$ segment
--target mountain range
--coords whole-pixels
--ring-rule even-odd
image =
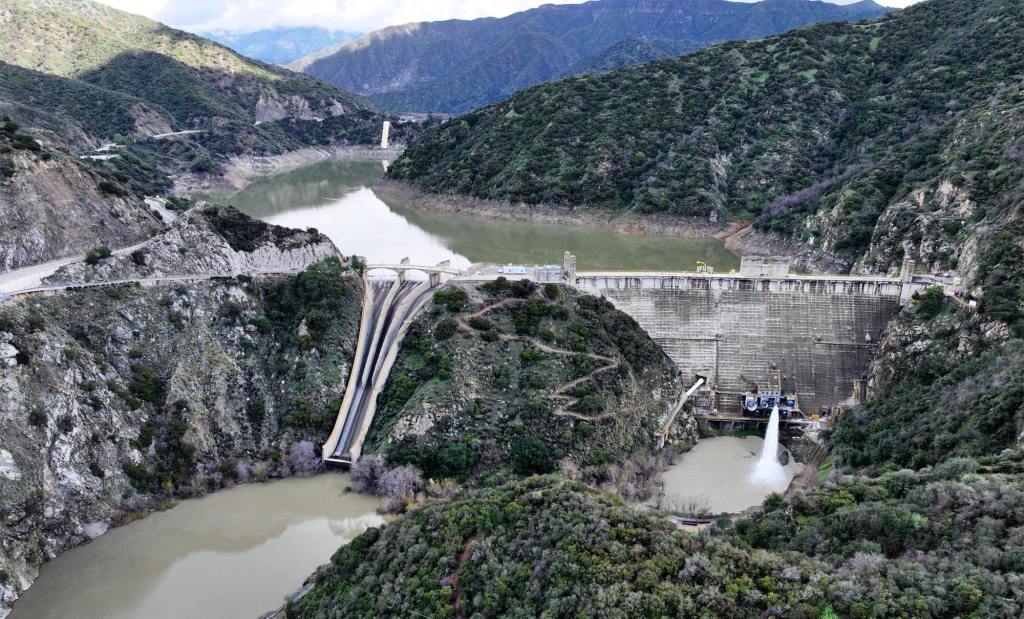
[[[384,119],[369,100],[311,77],[245,57],[217,43],[89,0],[6,0],[0,10],[0,125],[9,133],[11,146],[0,145],[0,213],[9,224],[1,235],[0,270],[83,252],[105,238],[119,247],[149,232],[154,218],[142,197],[168,194],[180,178],[216,179],[233,159],[277,155],[309,146],[327,147],[377,144]],[[396,122],[391,136],[399,141],[410,126]]]
[[[755,42],[730,42],[675,59],[666,59],[611,73],[566,79],[521,91],[504,102],[469,113],[424,134],[388,172],[432,192],[452,192],[505,201],[703,217],[716,221],[744,219],[767,231],[795,235],[807,243],[852,260],[879,254],[900,255],[912,229],[919,226],[934,241],[913,249],[919,259],[941,269],[952,252],[941,223],[922,216],[895,215],[918,190],[930,196],[948,181],[961,188],[977,155],[961,152],[965,141],[989,144],[995,167],[1004,150],[1013,153],[1024,58],[1021,4],[1005,0],[979,2],[932,0],[874,22],[819,24]]]
[[[315,27],[279,27],[242,33],[228,32],[203,32],[202,36],[220,43],[245,56],[270,63],[283,65],[328,47],[340,44],[358,38],[360,34]]]
[[[241,56],[227,48],[206,39],[87,0],[12,0],[0,17],[1,62],[32,72],[3,69],[8,75],[18,75],[19,87],[6,89],[7,105],[19,111],[57,110],[100,140],[110,140],[117,134],[140,137],[152,130],[206,130],[217,140],[208,140],[218,152],[242,152],[252,148],[274,150],[282,139],[284,147],[298,144],[291,123],[274,121],[309,121],[374,111],[374,106],[363,98],[302,75]],[[85,101],[69,101],[63,93],[88,94]],[[38,105],[48,99],[51,105]]]
[[[501,18],[414,23],[382,29],[354,41],[300,59],[289,66],[366,96],[382,108],[399,112],[461,113],[503,99],[519,89],[577,72],[574,68],[596,66],[603,70],[690,50],[731,39],[756,39],[814,22],[878,17],[889,10],[869,0],[843,6],[810,0],[767,0],[753,4],[720,0],[599,0],[577,4],[550,4]],[[615,47],[628,40],[642,38],[673,41],[672,45],[647,46],[645,53],[616,55]]]

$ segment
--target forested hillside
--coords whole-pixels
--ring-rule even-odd
[[[595,62],[589,58],[622,41],[644,37],[680,42],[689,50],[726,40],[758,38],[810,23],[834,20],[853,20],[881,16],[887,9],[868,0],[845,6],[806,0],[769,0],[755,4],[717,0],[600,0],[576,4],[549,4],[502,18],[416,23],[386,28],[344,45],[303,58],[290,66],[346,89],[365,94],[384,109],[395,111],[461,113],[505,98],[519,89],[554,79]],[[635,56],[604,53],[603,71],[618,58],[624,65],[635,63]],[[656,51],[671,54],[672,48],[662,45]]]
[[[4,79],[0,89],[0,107],[25,126],[72,125],[77,131],[56,134],[90,138],[94,143],[137,140],[172,131],[199,130],[185,155],[191,163],[240,154],[274,154],[303,146],[336,143],[373,143],[378,139],[382,117],[368,100],[304,75],[243,57],[217,43],[87,0],[11,0],[0,12],[0,58]],[[200,168],[216,168],[216,163],[203,163]],[[178,157],[175,153],[162,152],[169,160]],[[41,107],[50,118],[38,113]]]
[[[668,57],[678,56],[704,47],[696,42],[667,39],[654,39],[643,37],[624,40],[579,61],[566,71],[565,76],[605,72],[614,70]]]
[[[1018,453],[985,466],[959,461],[918,475],[907,470],[877,478],[848,476],[819,491],[800,496],[791,504],[771,497],[763,513],[731,526],[727,520],[709,537],[682,532],[666,520],[628,506],[609,495],[564,478],[544,477],[483,489],[445,505],[427,506],[384,528],[370,530],[340,550],[314,580],[310,591],[287,607],[287,617],[472,616],[533,617],[899,617],[1017,617],[1024,600],[1019,585],[1024,556],[1020,551],[1022,516],[1018,506],[1024,498]]]
[[[1024,6],[1014,0],[930,0],[872,23],[815,25],[762,41],[727,43],[677,59],[663,60],[608,74],[569,79],[523,91],[504,102],[467,114],[423,135],[388,172],[429,191],[463,193],[485,198],[704,217],[753,219],[761,228],[793,234],[820,248],[854,258],[865,254],[873,238],[890,231],[875,229],[882,216],[908,199],[928,201],[945,181],[976,203],[992,200],[993,186],[1019,161],[1014,132],[1005,130],[1019,104],[1024,55]],[[939,237],[932,249],[969,223],[952,213],[948,221],[928,223]],[[890,234],[880,251],[888,257],[903,252],[901,235]],[[980,122],[987,127],[979,143],[963,143]],[[946,267],[956,255],[927,256]],[[916,215],[904,211],[900,228]],[[912,251],[928,251],[918,241]]]

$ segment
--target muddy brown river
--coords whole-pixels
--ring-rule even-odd
[[[71,618],[80,619],[181,619],[252,619],[282,605],[286,595],[298,590],[305,579],[338,549],[369,527],[383,523],[375,512],[378,502],[372,497],[343,492],[349,481],[346,474],[326,474],[321,476],[240,486],[199,499],[183,501],[175,507],[114,530],[43,565],[40,576],[15,605],[9,619]]]

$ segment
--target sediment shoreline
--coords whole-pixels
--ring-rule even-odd
[[[202,175],[186,174],[175,179],[173,194],[179,196],[198,191],[240,191],[260,177],[286,172],[310,164],[330,159],[345,160],[394,160],[404,151],[404,144],[385,149],[368,145],[338,145],[328,147],[311,147],[290,151],[276,155],[264,156],[250,155],[231,158],[224,166],[224,172],[220,175]]]
[[[476,198],[457,194],[428,194],[402,181],[382,180],[373,186],[375,193],[386,200],[390,198],[402,201],[411,208],[434,212],[460,214],[496,220],[507,220],[594,227],[613,230],[618,233],[641,236],[652,235],[715,238],[723,241],[726,248],[741,255],[784,256],[791,258],[793,271],[810,273],[817,272],[848,273],[853,264],[849,261],[819,250],[790,237],[758,231],[748,222],[736,220],[723,223],[695,217],[656,215],[617,212],[606,209],[506,202]]]

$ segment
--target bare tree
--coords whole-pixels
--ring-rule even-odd
[[[360,458],[352,467],[350,473],[354,489],[358,492],[369,494],[378,494],[378,483],[386,468],[383,456],[377,455],[369,455]]]
[[[709,498],[705,496],[686,496],[672,495],[665,497],[663,504],[666,511],[670,512],[682,517],[699,518],[703,518],[710,514]]]
[[[422,488],[422,477],[419,469],[411,466],[401,466],[388,471],[381,476],[377,485],[379,495],[389,497],[405,497],[413,495]]]
[[[288,458],[288,464],[293,474],[298,475],[307,475],[319,472],[323,469],[323,463],[321,458],[317,455],[315,447],[311,441],[300,441],[291,447]]]

